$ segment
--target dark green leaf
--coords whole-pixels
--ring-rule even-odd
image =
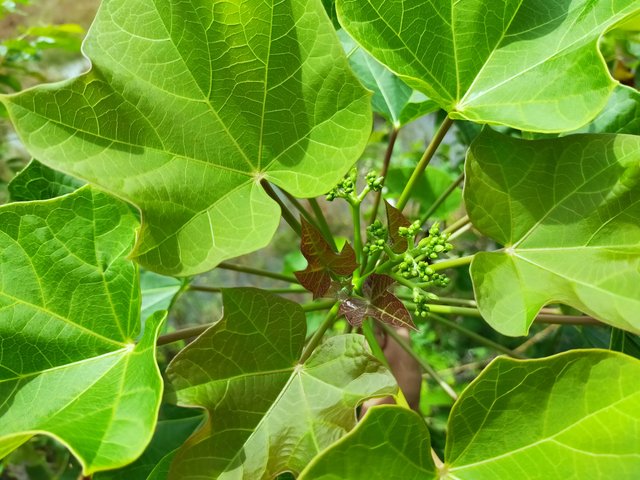
[[[366,397],[392,394],[396,391],[394,377],[369,353],[362,335],[345,335],[332,337],[319,347],[303,365],[298,364],[305,339],[305,316],[299,305],[256,289],[233,289],[223,291],[224,317],[178,355],[169,366],[168,375],[181,405],[205,407],[209,413],[209,420],[178,452],[171,468],[170,479],[230,478],[250,480],[270,479],[285,471],[300,472],[314,456],[355,426],[355,407]]]
[[[33,159],[20,173],[13,178],[8,187],[11,198],[13,202],[37,200],[45,200],[61,196],[74,191],[81,187],[84,182],[62,173],[54,170]]]

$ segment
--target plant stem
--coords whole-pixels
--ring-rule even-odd
[[[453,241],[454,240],[469,230],[473,227],[471,223],[467,223],[467,224],[459,228],[449,236],[449,241]]]
[[[329,226],[322,210],[315,198],[310,198],[308,201],[317,219],[317,224],[319,228],[334,251],[337,251],[337,245],[335,244],[335,240],[332,234]]]
[[[354,241],[354,248],[356,255],[356,260],[359,265],[362,265],[362,248],[363,248],[361,231],[360,210],[360,204],[356,202],[357,203],[350,203],[353,223]]]
[[[442,231],[442,233],[447,233],[451,234],[455,233],[458,229],[462,228],[468,224],[469,222],[470,224],[470,218],[466,215],[465,215]]]
[[[421,225],[424,225],[435,212],[446,200],[456,189],[462,182],[464,178],[464,173],[461,173],[457,179],[437,198],[424,215],[421,221]]]
[[[281,210],[281,214],[283,218],[286,222],[298,236],[301,236],[301,227],[300,223],[279,196],[273,189],[269,183],[265,181],[260,183],[267,193],[273,200],[277,202]]]
[[[183,329],[160,336],[156,341],[156,345],[160,346],[168,344],[198,336],[201,334],[213,324],[209,323],[210,324],[200,325]]]
[[[530,338],[514,349],[514,352],[519,353],[524,353],[532,346],[548,337],[550,335],[554,333],[558,329],[562,326],[553,324],[548,326],[541,331],[534,335]]]
[[[301,305],[304,312],[309,312],[318,311],[330,309],[334,304],[336,300],[325,300],[321,301],[313,302]]]
[[[540,323],[564,325],[603,325],[602,323],[592,317],[584,316],[577,316],[550,314],[546,314],[540,313],[535,319],[536,322]],[[430,304],[429,307],[432,312],[443,314],[461,315],[482,318],[480,311],[476,308],[471,308],[442,305],[438,305]]]
[[[291,288],[284,288],[262,289],[260,290],[275,294],[298,294],[309,293],[309,291],[302,287],[295,287]],[[230,287],[214,287],[199,285],[189,285],[186,291],[193,291],[213,293],[220,293],[224,289]]]
[[[278,192],[285,196],[289,202],[306,220],[322,233],[322,230],[316,219],[310,213],[300,202],[298,199],[286,191],[282,189],[278,188]]]
[[[437,150],[449,129],[450,129],[454,121],[447,116],[436,133],[428,146],[406,185],[396,205],[397,210],[402,211],[408,202],[412,192]]]
[[[389,136],[388,145],[386,151],[380,176],[384,177],[383,184],[384,186],[384,179],[386,179],[395,144],[398,136],[399,130],[397,127],[393,127]],[[373,203],[373,208],[370,216],[369,223],[372,224],[376,219],[382,195],[382,189],[376,192]]]
[[[379,323],[380,326],[385,332],[391,338],[416,361],[427,374],[436,381],[441,388],[455,401],[456,401],[458,397],[456,393],[447,382],[439,376],[435,370],[417,354],[413,350],[409,344],[402,338],[401,338],[393,328],[383,323]]]
[[[434,271],[439,271],[450,268],[454,268],[470,264],[474,257],[474,254],[469,256],[461,257],[452,259],[444,260],[440,262],[435,263],[430,266]]]
[[[298,363],[303,364],[311,355],[315,349],[321,342],[324,335],[334,322],[336,319],[339,311],[340,303],[338,300],[333,305],[322,324],[318,328],[308,343],[302,354]]]
[[[259,276],[287,282],[297,284],[299,284],[299,282],[295,277],[282,274],[245,266],[241,265],[230,264],[225,262],[223,262],[218,265],[218,268]]]
[[[457,331],[480,344],[514,358],[522,359],[526,357],[520,353],[515,352],[502,345],[472,331],[458,324],[433,313],[429,313],[428,318],[429,318],[447,327]],[[430,311],[435,312],[434,305],[429,305]]]

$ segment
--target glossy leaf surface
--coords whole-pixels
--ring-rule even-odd
[[[140,455],[151,438],[161,398],[162,381],[155,362],[155,339],[164,314],[159,312],[148,319],[144,335],[136,345],[136,340],[140,331],[140,294],[136,266],[125,258],[133,246],[138,220],[125,203],[85,187],[72,194],[47,201],[10,204],[0,208],[0,337],[2,341],[0,370],[0,451],[20,437],[42,433],[53,436],[66,444],[83,465],[86,473],[123,466]]]
[[[210,413],[209,422],[193,435],[178,452],[170,471],[169,479],[228,478],[252,480],[269,479],[284,471],[300,472],[313,456],[342,436],[355,425],[355,407],[366,397],[393,394],[396,389],[394,377],[369,353],[362,335],[344,335],[330,338],[316,350],[302,366],[298,364],[304,343],[306,327],[304,314],[299,305],[256,289],[233,289],[223,291],[224,317],[178,355],[168,368],[168,375],[180,404],[184,406],[201,406]]]
[[[471,146],[466,168],[465,200],[473,226],[506,247],[500,251],[477,253],[470,268],[479,309],[484,317],[496,330],[508,335],[525,335],[539,310],[546,304],[556,302],[567,304],[613,326],[635,332],[640,331],[638,286],[640,282],[640,138],[626,135],[577,135],[549,140],[525,141],[511,138],[486,130]]]
[[[25,144],[33,155],[45,164],[96,184],[141,208],[143,223],[133,257],[149,269],[172,275],[189,275],[209,270],[225,259],[259,249],[269,242],[279,222],[278,207],[259,184],[261,180],[269,180],[296,196],[309,197],[327,192],[345,173],[364,149],[371,127],[369,96],[350,71],[343,50],[319,0],[250,1],[240,2],[192,0],[108,0],[103,3],[83,47],[93,65],[89,72],[74,80],[38,88],[2,98]]]
[[[640,9],[637,0],[563,0],[551,2],[544,0],[473,0],[453,2],[435,2],[419,0],[373,0],[366,2],[358,0],[338,0],[336,4],[340,22],[356,41],[409,85],[435,101],[454,118],[470,120],[481,123],[498,123],[524,130],[548,132],[574,130],[591,120],[604,106],[615,85],[597,48],[598,39],[604,31]]]
[[[352,432],[316,458],[302,474],[300,480],[380,480],[388,478],[389,472],[403,472],[397,477],[409,480],[486,480],[518,478],[524,480],[564,480],[571,477],[604,480],[612,478],[632,480],[640,474],[637,446],[640,439],[640,386],[637,381],[640,370],[640,361],[614,352],[592,350],[569,352],[540,360],[518,361],[501,357],[493,362],[462,394],[452,409],[449,423],[444,465],[435,472],[430,456],[428,431],[422,418],[400,407],[375,407]]]

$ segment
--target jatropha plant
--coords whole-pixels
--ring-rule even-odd
[[[469,0],[451,1],[395,0],[104,0],[83,46],[92,68],[77,78],[0,97],[33,160],[10,184],[12,202],[0,208],[0,459],[43,433],[63,443],[80,464],[83,477],[135,479],[568,479],[640,479],[640,361],[635,358],[640,321],[640,93],[613,80],[600,48],[604,32],[612,32],[620,48],[638,39],[640,6],[637,0]],[[302,305],[270,290],[223,285],[223,316],[213,324],[176,330],[167,311],[195,283],[194,276],[218,267],[302,285],[314,299]],[[456,391],[405,338],[405,332],[436,321],[503,355],[493,360],[463,391]],[[611,335],[610,349],[558,347],[550,357],[526,358],[526,349],[510,349],[440,315],[477,316],[504,336],[523,337],[539,322],[577,325]],[[444,451],[431,448],[429,411],[413,411],[389,368],[414,361],[455,401],[448,418]],[[299,249],[308,264],[293,275],[227,262],[268,246],[282,217],[300,237]],[[448,133],[471,131],[463,173],[425,202],[425,178],[440,167],[433,161]],[[435,120],[437,125],[424,153],[395,191],[391,187],[397,141],[408,123],[424,130]],[[389,145],[383,157],[357,163],[372,137],[373,111]],[[140,286],[141,268],[164,286],[163,302],[152,300]],[[463,184],[464,212],[455,217],[438,212]],[[343,209],[351,212],[352,235],[344,242],[333,220]],[[404,356],[387,358],[377,339],[379,333],[403,348]],[[358,419],[358,408],[366,399],[393,397],[396,405],[374,406]],[[456,288],[470,278],[475,298],[460,300]],[[183,348],[168,363],[157,361],[157,353],[177,345]],[[349,332],[340,334],[333,324],[344,316]],[[320,309],[328,312],[319,324],[307,320]],[[486,241],[462,241],[470,230]]]

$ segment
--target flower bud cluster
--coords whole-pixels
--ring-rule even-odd
[[[418,288],[413,288],[413,297],[412,299],[415,304],[414,314],[418,317],[426,318],[430,310],[428,304],[429,300],[435,300],[438,298],[437,295],[427,292],[425,292]]]
[[[366,181],[367,185],[371,191],[377,192],[382,190],[384,179],[384,177],[378,175],[374,172],[369,172],[366,176]]]
[[[448,241],[449,235],[441,233],[437,224],[429,229],[429,235],[423,239],[418,243],[417,248],[408,249],[403,258],[393,269],[405,279],[409,280],[417,278],[423,288],[436,287],[445,287],[451,282],[446,275],[438,273],[433,269],[430,262],[451,251],[453,247]],[[418,233],[415,231],[416,221],[409,227],[400,227],[399,234],[403,236],[414,237]]]
[[[342,198],[347,199],[351,197],[355,194],[356,187],[357,169],[352,169],[331,191],[330,190],[326,196],[327,201],[332,201],[338,198]]]
[[[372,254],[384,250],[384,246],[387,240],[387,229],[385,228],[380,220],[376,220],[373,224],[369,225],[366,230],[367,232],[367,242],[363,249],[366,252]]]

